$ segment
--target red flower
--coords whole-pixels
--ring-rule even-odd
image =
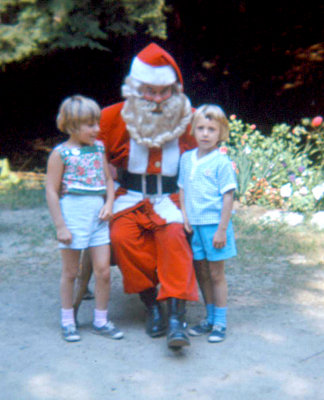
[[[227,154],[228,150],[229,149],[225,146],[221,146],[219,149],[219,152],[222,154]]]
[[[323,122],[323,117],[319,116],[317,116],[313,118],[311,122],[311,126],[315,128],[320,126]]]
[[[82,175],[81,176],[85,174],[85,169],[84,168],[79,166],[78,169],[78,175]]]
[[[100,167],[100,161],[99,160],[95,160],[94,163],[95,164],[93,164],[95,169],[99,169]]]

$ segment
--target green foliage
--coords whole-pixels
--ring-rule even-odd
[[[164,13],[166,11],[165,2],[164,0],[142,0],[138,1],[130,0],[124,0],[123,3],[127,14],[131,16],[131,20],[135,23],[147,25],[146,33],[155,36],[162,38],[166,38],[166,27],[165,23],[166,19]]]
[[[121,35],[123,36],[135,33],[140,28],[152,36],[166,38],[165,0],[123,0],[119,1],[109,0],[50,0],[45,2],[40,0],[2,0],[0,6],[0,67],[12,62],[24,60],[33,55],[44,54],[59,48],[63,49],[89,47],[93,49],[108,50],[108,42]]]
[[[0,209],[5,210],[30,209],[37,207],[46,207],[45,192],[45,188],[34,188],[22,181],[17,184],[13,184],[6,187],[6,190],[0,190]]]
[[[238,180],[238,188],[237,195],[239,200],[245,204],[257,204],[270,207],[277,207],[293,211],[307,212],[323,208],[324,188],[324,126],[322,117],[317,117],[312,120],[303,120],[301,124],[293,128],[286,124],[275,125],[270,135],[265,137],[253,124],[245,124],[234,116],[230,116],[230,127],[231,133],[228,151],[230,158],[235,162]]]

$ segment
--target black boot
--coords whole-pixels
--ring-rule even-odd
[[[163,336],[166,332],[166,325],[165,320],[163,316],[162,308],[160,304],[156,299],[157,295],[157,291],[156,288],[151,288],[139,293],[141,299],[145,304],[147,309],[146,332],[149,336],[154,337],[158,337]]]
[[[185,329],[184,317],[185,313],[185,300],[174,298],[168,298],[168,322],[167,343],[168,347],[174,349],[178,349],[184,346],[190,345],[190,341]]]

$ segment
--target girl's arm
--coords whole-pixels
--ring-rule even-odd
[[[226,231],[232,214],[234,194],[234,190],[230,190],[223,195],[223,205],[221,213],[221,219],[216,232],[213,238],[213,246],[216,248],[223,248],[226,244]]]
[[[57,233],[57,240],[65,244],[70,244],[72,241],[72,236],[66,225],[64,220],[62,214],[59,202],[61,182],[64,169],[64,165],[58,152],[54,150],[51,154],[48,160],[47,168],[46,187],[46,198],[50,213],[52,217]]]
[[[186,212],[184,198],[184,192],[183,188],[180,188],[179,191],[179,196],[180,206],[182,213],[184,221],[184,228],[186,232],[190,233],[192,232],[192,228],[188,220],[188,218]]]
[[[106,201],[99,214],[99,218],[103,220],[110,220],[113,214],[113,206],[115,189],[114,188],[114,183],[105,155],[103,155],[103,158],[104,174],[105,172],[107,190],[106,195]]]

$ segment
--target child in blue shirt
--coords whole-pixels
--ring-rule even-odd
[[[191,337],[209,333],[208,341],[212,343],[224,341],[226,335],[227,289],[227,283],[225,275],[225,260],[236,255],[235,239],[231,220],[234,192],[237,187],[235,173],[231,162],[227,155],[220,152],[219,147],[220,142],[229,139],[229,126],[228,121],[222,109],[214,105],[203,105],[197,109],[193,116],[192,131],[198,144],[198,148],[184,153],[181,158],[178,185],[180,189],[180,202],[184,220],[184,227],[187,232],[192,234],[191,243],[197,279],[204,299],[207,313],[207,318],[188,330]]]

